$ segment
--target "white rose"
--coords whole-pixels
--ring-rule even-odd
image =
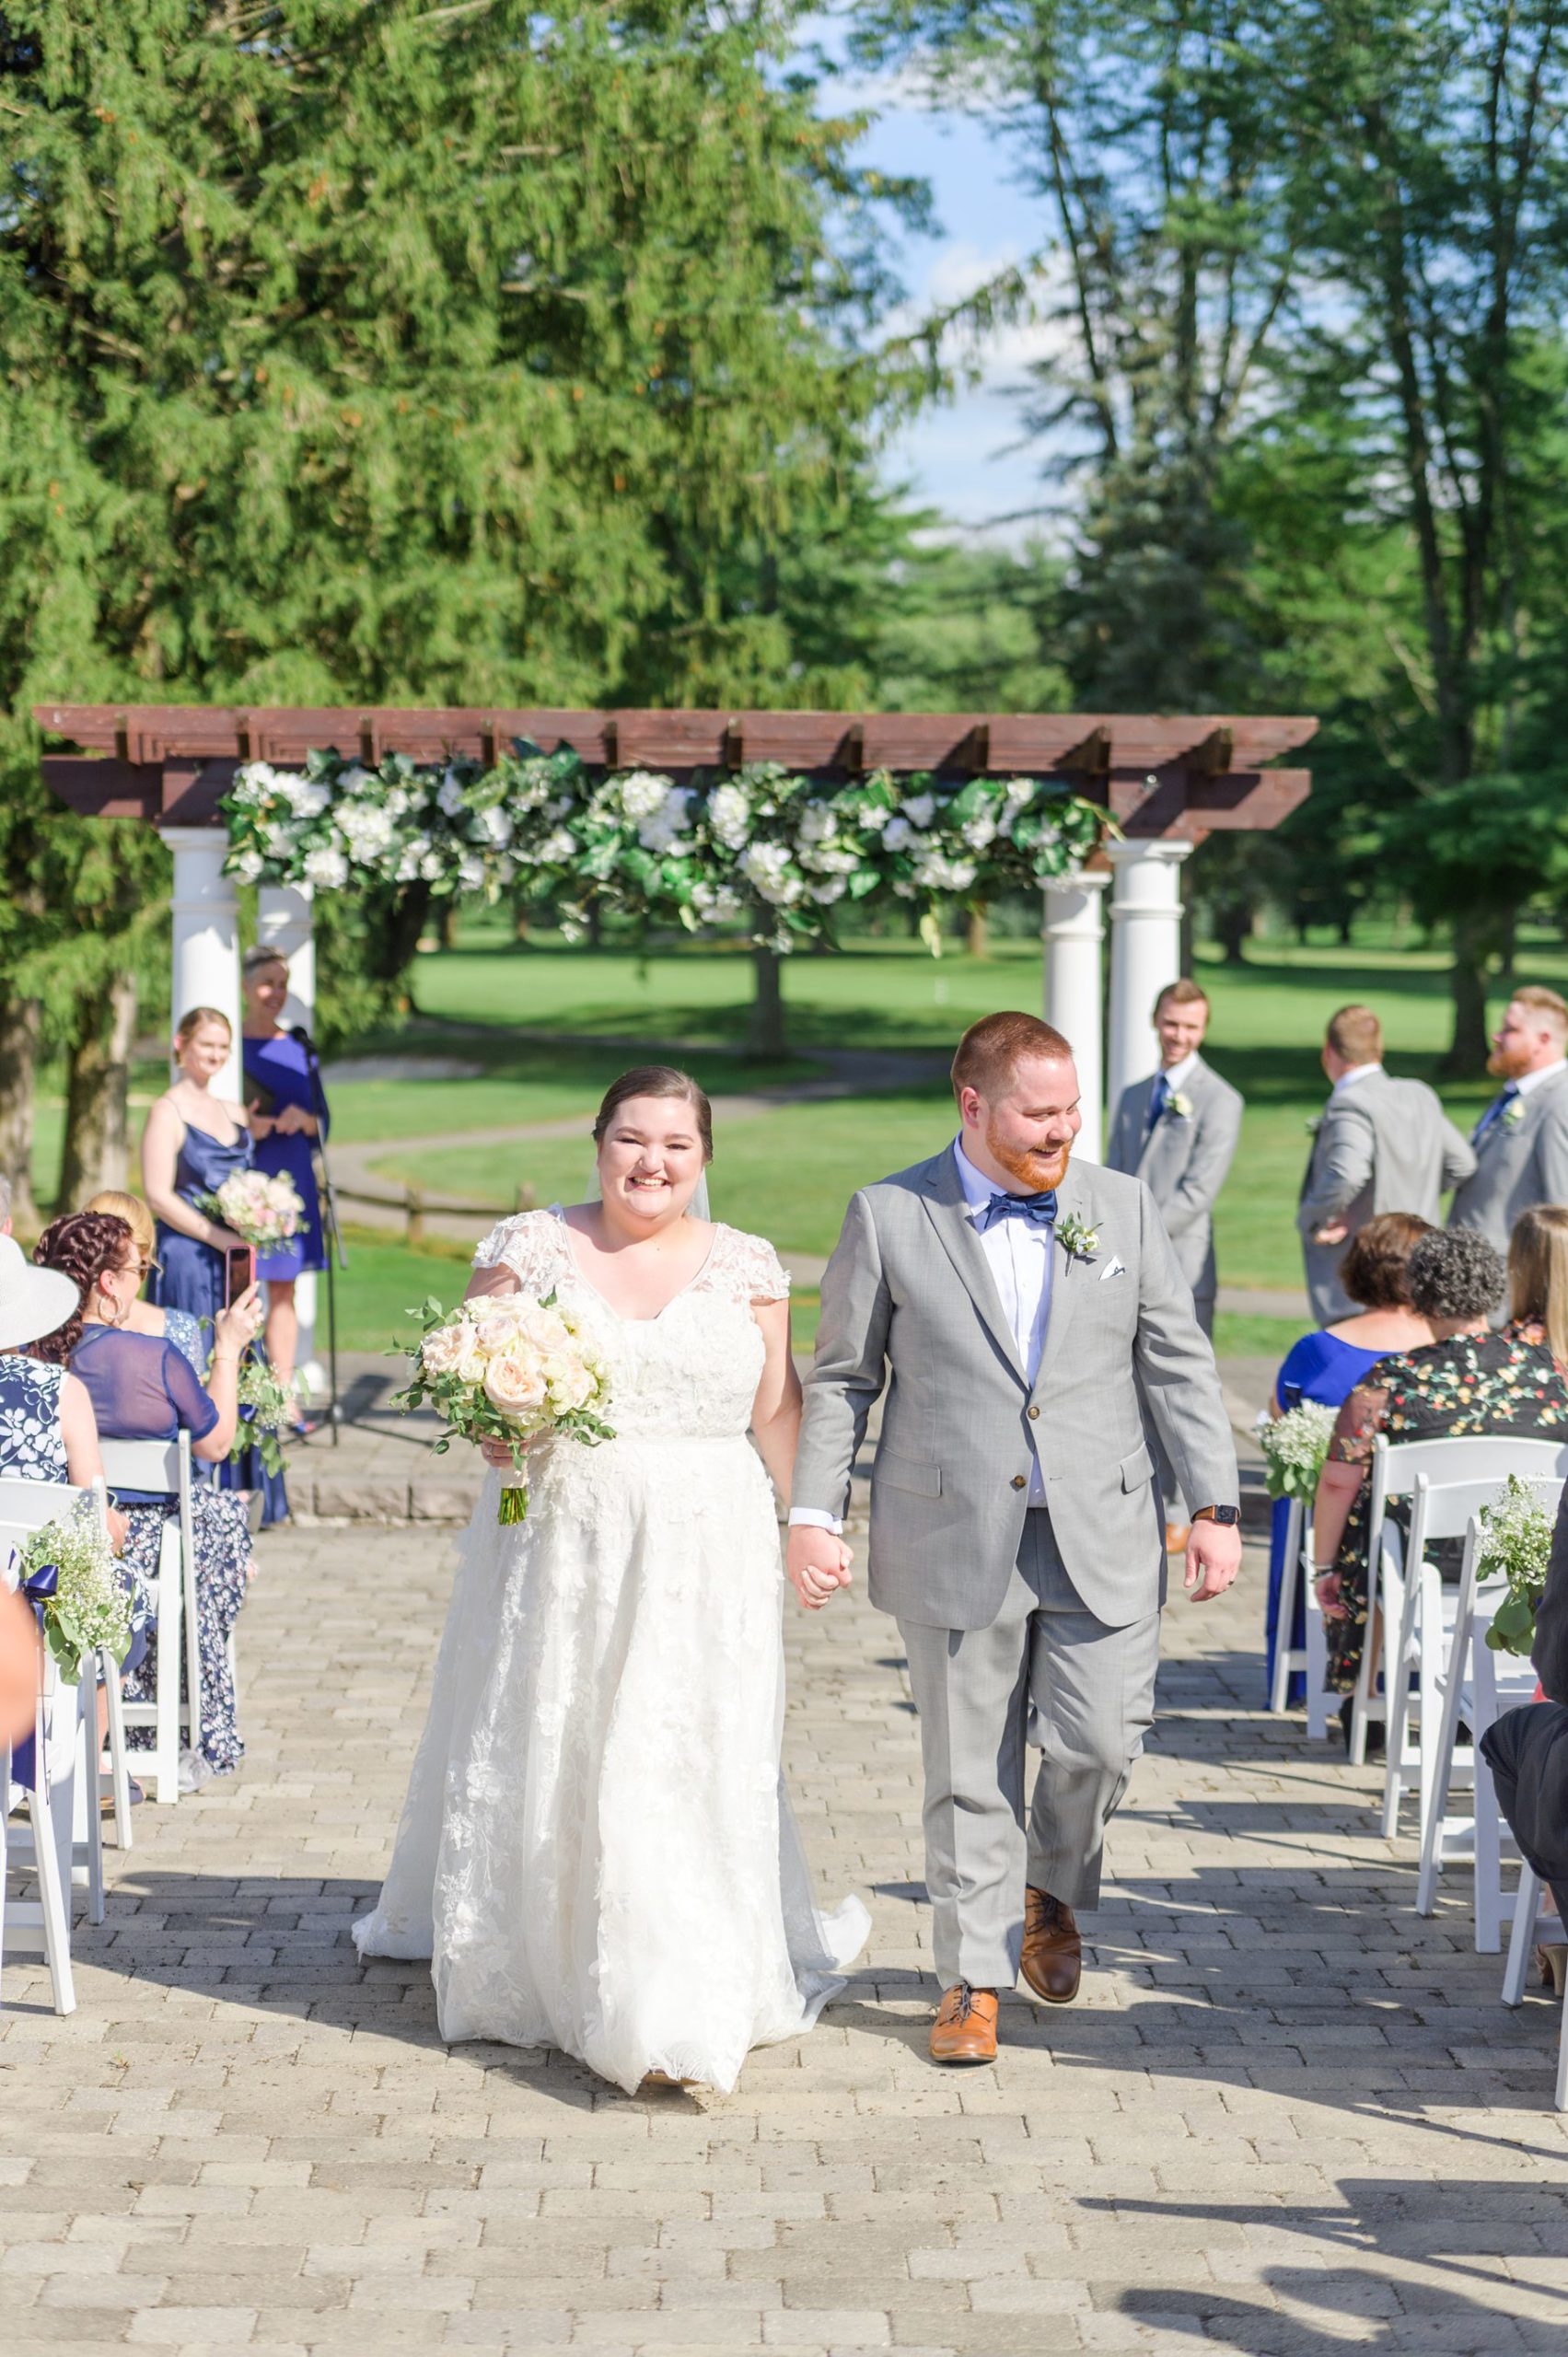
[[[318,816],[327,808],[331,798],[326,787],[296,774],[280,774],[276,782],[296,815],[307,819]]]
[[[496,848],[504,848],[510,842],[513,830],[512,821],[501,806],[492,806],[475,815],[471,829],[478,839]]]
[[[465,1322],[436,1328],[425,1335],[420,1346],[419,1355],[424,1368],[433,1375],[453,1372],[471,1348],[471,1334]]]
[[[232,853],[226,865],[227,872],[242,883],[250,884],[259,880],[264,869],[265,862],[258,852],[250,848]]]
[[[775,905],[786,905],[800,899],[803,887],[799,877],[791,874],[790,855],[785,846],[768,843],[752,843],[742,855],[739,864],[741,869],[761,898]]]
[[[819,844],[830,842],[837,834],[837,819],[830,807],[824,804],[809,804],[802,816],[798,831],[802,844]]]
[[[483,1388],[487,1397],[505,1417],[523,1417],[544,1403],[546,1392],[542,1372],[535,1360],[515,1353],[506,1353],[492,1359],[483,1376]]]
[[[435,882],[440,879],[444,873],[444,862],[440,853],[433,848],[421,856],[418,865],[418,873],[421,879],[429,882]]]
[[[923,830],[929,828],[935,816],[936,807],[935,797],[928,793],[906,798],[902,807],[905,817],[915,828]]]
[[[915,871],[915,882],[924,888],[941,891],[960,891],[968,889],[975,878],[977,869],[974,862],[950,858],[939,852],[932,851],[918,863]]]
[[[883,842],[888,850],[895,852],[906,850],[916,851],[923,847],[924,837],[917,832],[905,817],[895,815],[889,819],[883,834]]]
[[[504,1298],[487,1305],[482,1314],[474,1320],[473,1331],[481,1347],[487,1353],[499,1353],[510,1349],[517,1340],[519,1329],[518,1306],[514,1303]]]
[[[371,772],[359,763],[352,763],[340,772],[339,783],[341,787],[350,792],[354,791],[369,780]]]
[[[808,898],[817,904],[825,906],[833,904],[842,897],[848,887],[842,879],[835,877],[814,882],[807,887]]]
[[[983,852],[994,839],[998,830],[995,819],[989,812],[983,812],[968,821],[962,829],[963,839],[971,849]]]
[[[619,793],[621,807],[626,817],[634,823],[653,817],[664,807],[667,795],[671,791],[671,782],[666,777],[644,772],[633,772],[620,781]]]
[[[482,857],[470,852],[465,852],[459,857],[458,864],[458,879],[462,889],[471,892],[481,890],[485,881],[485,865]]]
[[[710,797],[707,807],[710,829],[715,839],[727,849],[739,850],[745,845],[749,831],[750,809],[747,795],[741,787],[726,783],[716,788]]]
[[[544,1371],[552,1400],[561,1409],[577,1409],[585,1406],[595,1391],[595,1379],[589,1369],[579,1361],[568,1358],[546,1361]]]
[[[536,856],[541,864],[564,864],[574,860],[576,853],[575,839],[568,830],[561,828],[550,833],[539,846]]]
[[[319,846],[306,853],[302,865],[303,877],[314,887],[328,889],[339,889],[347,884],[349,874],[348,861],[341,851],[331,846]]]

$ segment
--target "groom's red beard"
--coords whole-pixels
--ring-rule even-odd
[[[1009,1144],[996,1134],[995,1124],[988,1125],[985,1136],[986,1147],[993,1159],[1016,1181],[1019,1192],[1040,1192],[1058,1187],[1066,1174],[1072,1149],[1071,1139],[1058,1146],[1024,1149]]]
[[[1506,1080],[1520,1079],[1530,1068],[1533,1051],[1527,1047],[1511,1050],[1494,1049],[1489,1057],[1486,1068],[1490,1075]]]

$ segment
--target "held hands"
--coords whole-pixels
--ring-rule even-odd
[[[215,1346],[231,1352],[237,1360],[252,1340],[261,1322],[262,1313],[259,1286],[253,1283],[226,1308],[216,1314],[214,1322]]]
[[[807,1525],[795,1525],[788,1532],[786,1573],[804,1608],[819,1611],[838,1588],[850,1585],[853,1553],[841,1538],[828,1529]]]
[[[1311,1241],[1318,1246],[1331,1247],[1343,1243],[1349,1235],[1348,1223],[1341,1217],[1326,1222],[1313,1232]]]
[[[1233,1585],[1242,1563],[1242,1539],[1238,1526],[1221,1525],[1206,1519],[1192,1523],[1186,1550],[1184,1584],[1193,1603],[1210,1601]]]
[[[317,1124],[314,1117],[297,1105],[286,1105],[275,1118],[272,1125],[278,1134],[285,1135],[303,1134],[314,1137]]]

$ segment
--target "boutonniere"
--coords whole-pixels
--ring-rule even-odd
[[[1520,1096],[1512,1099],[1504,1109],[1501,1118],[1503,1125],[1509,1128],[1516,1126],[1524,1117],[1526,1108],[1524,1097]]]
[[[1319,1132],[1322,1126],[1322,1115],[1307,1118],[1305,1127],[1307,1136],[1315,1138]]]
[[[1171,1091],[1167,1099],[1167,1111],[1174,1119],[1184,1120],[1192,1119],[1193,1109],[1191,1099],[1184,1091]]]
[[[1070,1259],[1092,1260],[1099,1249],[1098,1233],[1075,1213],[1068,1213],[1056,1222],[1056,1232],[1058,1238]]]

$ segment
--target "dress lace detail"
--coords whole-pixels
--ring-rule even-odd
[[[493,1472],[465,1535],[427,1722],[379,1906],[354,1928],[362,1954],[432,1957],[442,2037],[560,2047],[630,2091],[652,2070],[732,2088],[749,2048],[808,2029],[868,1929],[857,1900],[825,1923],[817,1914],[779,1771],[784,1709],[781,1567],[773,1492],[746,1434],[766,1350],[750,1305],[784,1295],[788,1281],[766,1241],[718,1225],[704,1267],[655,1319],[622,1319],[579,1273],[560,1212],[531,1212],[502,1223],[478,1248],[476,1266],[507,1266],[528,1293],[552,1292],[590,1328],[610,1364],[612,1441],[594,1448],[563,1440],[533,1461],[528,1521],[498,1527]]]

